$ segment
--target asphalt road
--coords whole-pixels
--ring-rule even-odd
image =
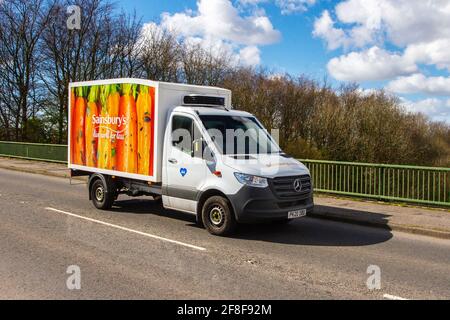
[[[213,237],[196,225],[192,216],[165,210],[149,199],[138,200],[121,197],[113,210],[106,212],[95,210],[88,200],[86,185],[70,185],[68,180],[16,172],[0,169],[0,299],[206,299],[382,299],[389,295],[410,299],[450,299],[450,241],[311,218],[300,219],[287,226],[259,225],[241,226],[236,235],[230,238]],[[378,265],[381,271],[381,290],[369,290],[366,285],[368,265]],[[69,290],[66,284],[68,277],[67,268],[73,265],[79,266],[81,273],[81,290]]]

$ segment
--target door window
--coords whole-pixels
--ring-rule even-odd
[[[192,155],[192,135],[193,121],[191,118],[182,116],[174,116],[172,122],[172,143],[174,147],[178,149],[187,154]]]
[[[188,117],[175,115],[172,121],[172,143],[174,147],[191,156],[200,157],[201,159],[202,140],[203,140],[200,132],[193,120],[194,119]]]

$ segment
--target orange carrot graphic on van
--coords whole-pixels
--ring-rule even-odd
[[[122,95],[120,99],[119,113],[119,117],[123,122],[119,128],[117,143],[117,170],[129,173],[137,173],[138,169],[138,146],[137,123],[137,116],[135,99],[137,86],[129,84],[124,84],[121,86],[122,90]]]
[[[85,121],[85,132],[86,166],[95,167],[97,166],[97,160],[98,138],[98,127],[95,123],[95,119],[99,116],[99,113],[97,104],[99,97],[99,86],[92,86],[89,93]]]
[[[85,96],[85,88],[81,87],[76,89],[75,95],[76,95],[75,103],[74,118],[72,123],[74,127],[73,130],[73,139],[74,143],[73,158],[73,163],[79,165],[85,165],[86,156],[85,147],[85,115],[87,106]]]
[[[75,145],[73,142],[76,135],[75,126],[75,120],[74,122],[75,116],[75,105],[76,101],[75,90],[71,88],[70,93],[70,134],[72,139],[71,140],[72,142],[70,146],[71,163],[74,163],[75,157],[74,153],[75,149],[74,150]]]
[[[114,170],[122,172],[149,176],[153,175],[153,166],[154,152],[153,148],[154,130],[155,88],[144,85],[122,83],[124,84],[98,85],[78,87],[70,91],[71,115],[70,131],[71,135],[70,144],[71,156],[70,160],[72,164],[107,170]]]
[[[147,86],[140,85],[139,91],[139,95],[137,101],[137,111],[138,139],[138,173],[142,175],[150,175],[151,166],[153,159],[151,159],[152,137],[152,121],[153,123],[152,104],[153,104],[152,97]]]
[[[100,121],[97,123],[99,128],[98,141],[98,168],[112,170],[116,170],[117,158],[117,136],[118,123],[115,121]],[[117,85],[107,85],[102,87],[101,94],[100,93],[102,106],[100,119],[111,119],[118,118],[120,99],[120,95],[117,89]]]

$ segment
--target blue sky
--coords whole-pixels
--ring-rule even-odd
[[[162,1],[128,0],[117,2],[118,7],[130,12],[136,10],[145,23],[155,23],[158,27],[176,30],[183,37],[202,44],[228,51],[243,65],[262,65],[277,73],[304,74],[317,80],[327,77],[334,85],[343,82],[356,82],[365,90],[383,88],[399,96],[407,110],[424,112],[432,118],[450,123],[450,45],[450,0],[425,1],[421,0],[192,0],[182,1],[168,0]]]
[[[261,46],[261,52],[262,64],[276,71],[297,74],[304,73],[322,79],[326,72],[326,63],[332,55],[325,48],[321,39],[313,38],[311,34],[313,27],[315,15],[320,15],[320,13],[327,3],[332,1],[325,1],[322,5],[315,6],[305,14],[287,15],[282,15],[279,9],[272,3],[268,2],[264,7],[268,16],[276,28],[282,33],[282,37],[280,41],[271,45]],[[190,9],[197,10],[197,0],[186,0],[182,1],[170,0],[158,1],[131,0],[127,1],[119,1],[120,6],[129,11],[136,9],[138,14],[143,16],[144,21],[159,21],[161,13],[166,12],[174,13],[183,12]]]

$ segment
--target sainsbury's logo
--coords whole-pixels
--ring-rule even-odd
[[[92,122],[95,127],[94,137],[101,139],[120,140],[124,140],[124,132],[126,131],[128,123],[128,118],[124,116],[118,117],[104,116],[100,116],[92,115]]]
[[[92,118],[92,122],[96,125],[118,125],[118,127],[125,126],[127,125],[128,120],[125,116],[117,117],[106,116],[106,117],[99,116],[93,115]]]

